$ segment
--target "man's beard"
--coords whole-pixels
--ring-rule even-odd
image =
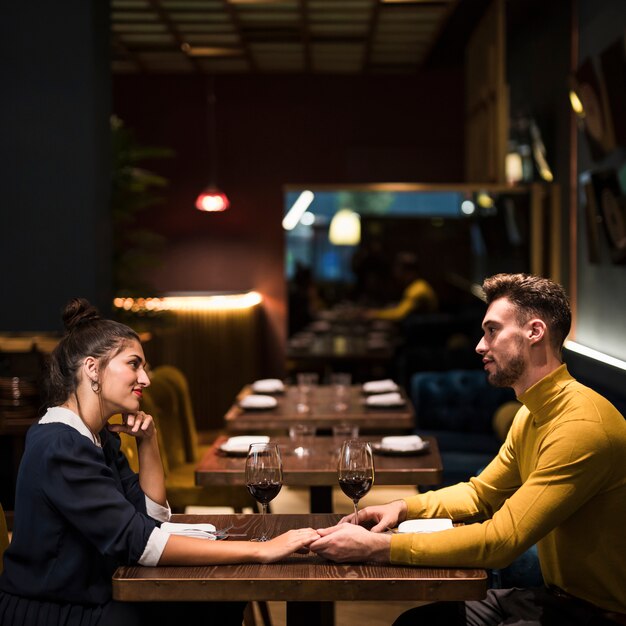
[[[509,359],[503,366],[499,367],[497,365],[493,373],[488,374],[488,382],[496,387],[511,387],[517,382],[524,372],[526,368],[526,364],[520,351]]]

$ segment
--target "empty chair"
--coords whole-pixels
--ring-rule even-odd
[[[195,468],[205,449],[198,445],[198,435],[193,420],[193,411],[188,389],[184,375],[171,366],[162,366],[154,369],[150,376],[151,385],[144,390],[144,409],[154,417],[160,437],[159,441],[165,470],[167,495],[172,511],[183,512],[187,506],[225,506],[240,511],[245,507],[256,507],[256,503],[244,487],[200,487],[195,484]]]
[[[9,544],[9,536],[7,524],[5,514],[2,506],[0,503],[0,575],[3,570],[3,555],[5,551]]]

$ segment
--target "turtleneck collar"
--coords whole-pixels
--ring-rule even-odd
[[[569,373],[565,364],[563,364],[533,385],[518,397],[518,400],[524,404],[530,413],[534,415],[536,421],[540,420],[542,409],[548,405],[560,394],[561,390],[575,380]]]

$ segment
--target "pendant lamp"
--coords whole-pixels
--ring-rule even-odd
[[[206,212],[219,212],[228,210],[230,203],[225,193],[218,188],[216,183],[217,175],[217,152],[216,99],[214,85],[214,78],[211,77],[209,85],[207,101],[208,105],[208,120],[210,159],[210,173],[209,182],[196,199],[195,205],[198,210]]]
[[[353,246],[359,244],[361,237],[361,232],[360,215],[350,209],[341,209],[332,218],[329,228],[329,239],[332,244],[337,245],[349,245]]]

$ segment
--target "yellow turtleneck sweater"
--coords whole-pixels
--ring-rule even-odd
[[[606,399],[576,381],[562,365],[517,398],[523,403],[497,456],[479,476],[465,483],[407,498],[408,519],[448,517],[456,521],[487,520],[431,534],[393,535],[391,543],[391,562],[436,566],[500,568],[507,565],[536,542],[544,581],[605,609],[626,613],[626,420]]]

